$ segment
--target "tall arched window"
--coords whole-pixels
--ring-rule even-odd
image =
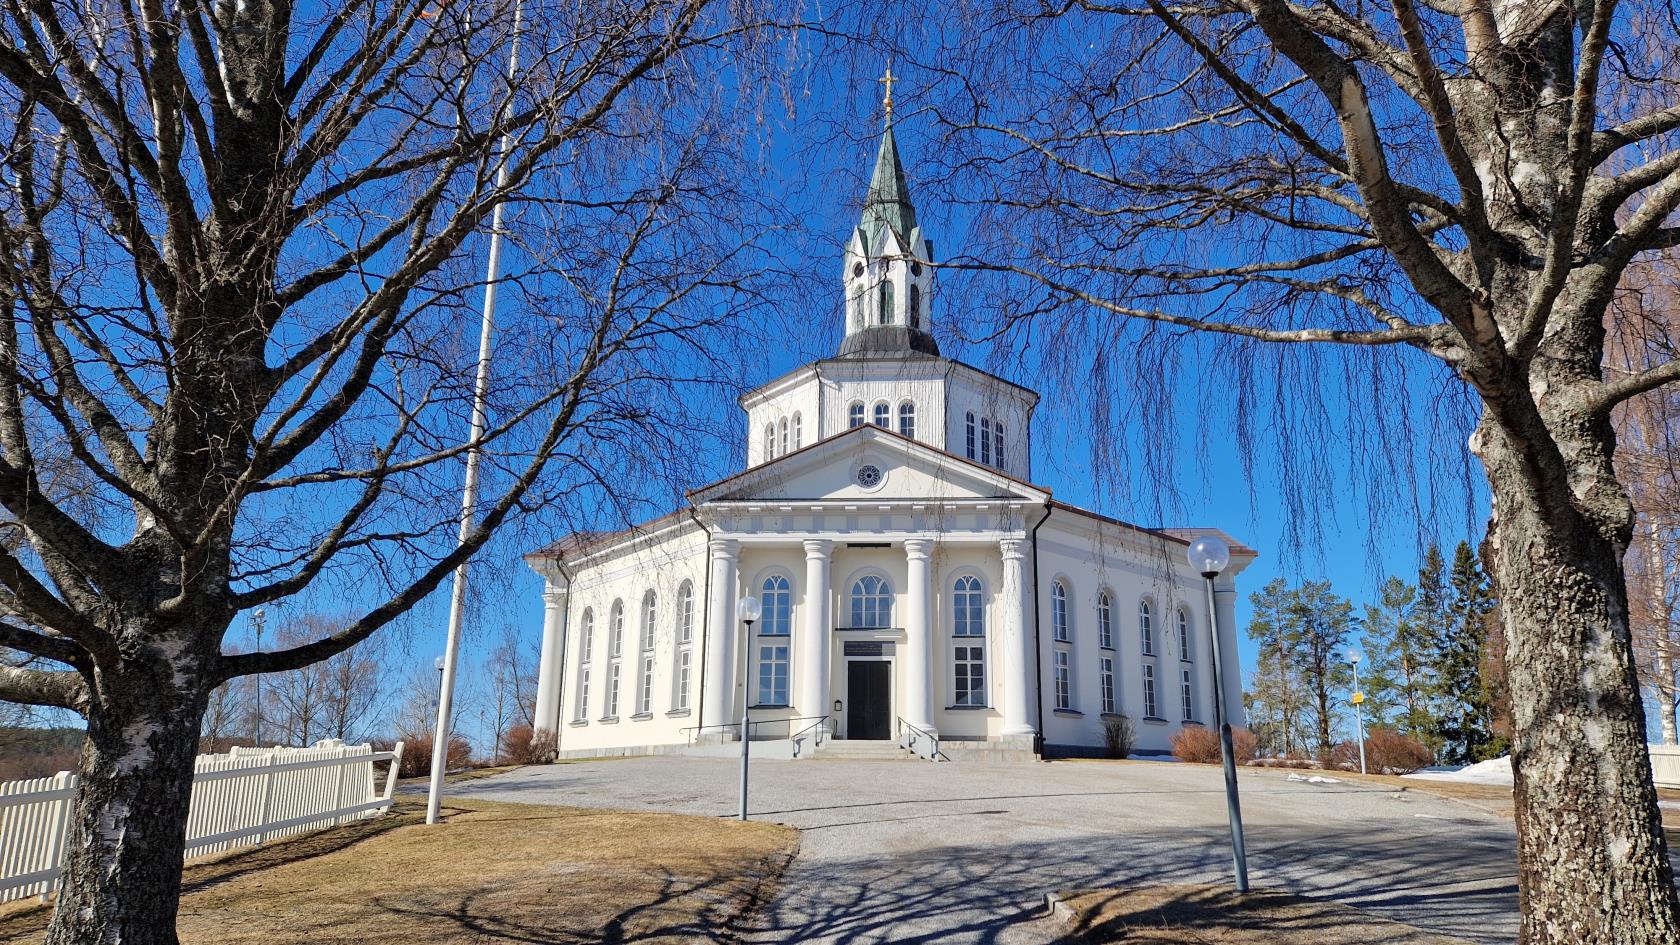
[[[851,591],[851,627],[859,629],[874,628],[890,628],[892,621],[892,594],[890,586],[884,578],[873,575],[866,575],[855,581]]]
[[[790,432],[788,419],[784,417],[780,420],[779,429],[779,435],[780,439],[778,455],[783,455],[790,451]]]
[[[915,438],[915,405],[909,401],[904,401],[898,406],[898,433],[907,438]]]
[[[860,401],[854,401],[848,407],[848,429],[858,427],[863,425],[865,421],[865,409],[864,404]]]
[[[1071,638],[1069,627],[1067,592],[1065,584],[1058,579],[1052,586],[1052,613],[1053,639],[1058,642],[1069,642]]]
[[[1105,649],[1114,649],[1111,597],[1106,590],[1099,593],[1098,604],[1098,618],[1099,646]]]
[[[966,457],[971,460],[976,458],[977,454],[976,437],[976,420],[974,412],[970,411],[965,414],[966,430]]]
[[[763,460],[767,461],[775,456],[775,433],[774,424],[767,424],[764,430],[763,445]]]
[[[885,401],[881,401],[876,403],[873,409],[873,421],[875,426],[885,429],[891,429],[891,407],[889,403]]]
[[[1189,616],[1187,608],[1180,607],[1177,612],[1177,624],[1179,647],[1181,659],[1188,661],[1193,660],[1194,653],[1190,640],[1190,627]]]
[[[909,324],[913,329],[920,326],[920,290],[918,285],[912,284],[909,290]]]
[[[685,711],[690,708],[693,668],[694,596],[692,581],[684,581],[679,587],[676,605],[676,649],[673,685],[672,708],[677,711]]]
[[[644,598],[642,612],[642,625],[640,629],[639,671],[636,711],[639,715],[651,714],[652,708],[655,658],[654,649],[657,614],[657,601],[655,592],[649,589]]]
[[[952,594],[953,628],[953,704],[959,706],[982,706],[986,705],[984,623],[984,602],[980,580],[972,576],[960,576],[954,582]]]
[[[622,681],[622,661],[624,628],[623,601],[615,601],[610,612],[609,625],[609,658],[607,680],[605,718],[617,718]]]
[[[895,297],[894,286],[890,280],[885,280],[881,283],[880,302],[880,324],[887,325],[893,324],[895,320],[894,310],[895,306]]]
[[[1149,600],[1145,599],[1139,602],[1139,628],[1143,654],[1147,656],[1154,655],[1154,645],[1152,621],[1152,608]]]
[[[992,462],[992,450],[991,423],[989,418],[983,417],[980,420],[980,462],[989,466]]]
[[[996,422],[993,428],[993,447],[994,465],[1001,471],[1007,471],[1005,447],[1004,426],[1001,422]]]
[[[787,577],[772,574],[761,584],[761,599],[762,611],[759,624],[757,656],[758,672],[758,687],[756,704],[762,706],[785,706],[789,704],[789,677],[791,626],[791,587]]]
[[[796,450],[802,448],[802,426],[801,415],[799,412],[795,412],[792,418],[792,430],[793,448]]]
[[[579,669],[576,690],[576,702],[573,721],[586,722],[589,704],[594,624],[593,609],[586,609],[582,614],[579,637]]]

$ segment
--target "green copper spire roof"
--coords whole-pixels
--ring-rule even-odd
[[[915,211],[911,200],[890,122],[882,137],[870,185],[864,203],[860,228],[863,232],[867,251],[871,253],[877,252],[883,243],[882,235],[884,227],[892,227],[902,245],[907,249],[911,234],[916,227]]]

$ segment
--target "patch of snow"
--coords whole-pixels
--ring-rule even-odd
[[[1504,786],[1513,785],[1513,778],[1510,757],[1507,755],[1455,769],[1430,768],[1403,776],[1409,778]]]
[[[1296,773],[1292,772],[1287,777],[1288,781],[1317,784],[1338,784],[1343,782],[1339,779],[1330,777],[1321,775],[1313,775],[1309,777],[1304,777]]]

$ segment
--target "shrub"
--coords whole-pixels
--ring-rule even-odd
[[[1182,761],[1215,764],[1222,762],[1220,739],[1216,730],[1202,726],[1187,725],[1171,738],[1171,753]],[[1232,749],[1235,762],[1240,765],[1250,765],[1254,763],[1259,749],[1259,737],[1246,728],[1232,727]]]
[[[1121,714],[1104,716],[1102,720],[1103,735],[1108,758],[1122,758],[1129,757],[1135,745],[1135,724],[1128,715]]]
[[[502,739],[503,751],[502,763],[523,765],[547,763],[553,760],[557,747],[557,738],[554,732],[546,729],[540,729],[533,731],[531,727],[520,724],[509,729]]]
[[[1220,759],[1220,743],[1218,735],[1212,730],[1203,726],[1186,726],[1172,736],[1170,743],[1172,755],[1182,761],[1198,763],[1218,763]]]
[[[1370,773],[1389,774],[1409,774],[1429,765],[1434,761],[1431,750],[1416,739],[1392,731],[1380,729],[1369,731],[1365,744],[1367,769]],[[1344,741],[1336,746],[1333,755],[1333,766],[1350,771],[1357,771],[1359,767],[1358,743],[1352,741]]]
[[[404,747],[399,769],[399,778],[417,777],[429,774],[431,763],[433,736],[428,733],[403,737]],[[446,762],[447,770],[459,770],[468,767],[471,762],[471,746],[464,737],[452,735]],[[375,742],[374,747],[379,750],[390,750],[394,743],[388,742]]]

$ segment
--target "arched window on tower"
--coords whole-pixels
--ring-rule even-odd
[[[864,404],[860,401],[854,401],[848,407],[848,429],[855,428],[863,425],[865,421],[865,409]]]
[[[885,280],[881,283],[879,323],[883,325],[894,324],[895,320],[894,308],[895,304],[894,287],[890,280]]]
[[[992,465],[992,448],[991,423],[989,418],[981,417],[980,422],[980,462],[987,465]]]
[[[767,424],[764,430],[762,457],[762,461],[767,461],[774,457],[775,441],[775,437],[774,424]]]
[[[919,286],[912,284],[909,290],[909,314],[908,325],[913,328],[919,328],[921,323],[920,300],[920,290]]]
[[[796,450],[802,448],[802,427],[801,414],[797,412],[793,415],[792,422],[792,430],[793,448]]]
[[[898,416],[898,433],[907,438],[915,438],[915,405],[909,401],[904,401],[899,405]]]
[[[1007,468],[1005,448],[1004,425],[1000,422],[994,424],[993,433],[993,452],[996,468],[1005,472]]]
[[[977,455],[976,448],[976,419],[974,413],[971,411],[966,413],[966,457],[971,460],[975,459]]]
[[[786,454],[790,448],[790,438],[789,421],[785,417],[781,419],[779,426],[780,439],[778,455]]]
[[[891,407],[889,403],[885,401],[880,401],[874,406],[873,413],[873,419],[874,425],[884,429],[891,429]]]

